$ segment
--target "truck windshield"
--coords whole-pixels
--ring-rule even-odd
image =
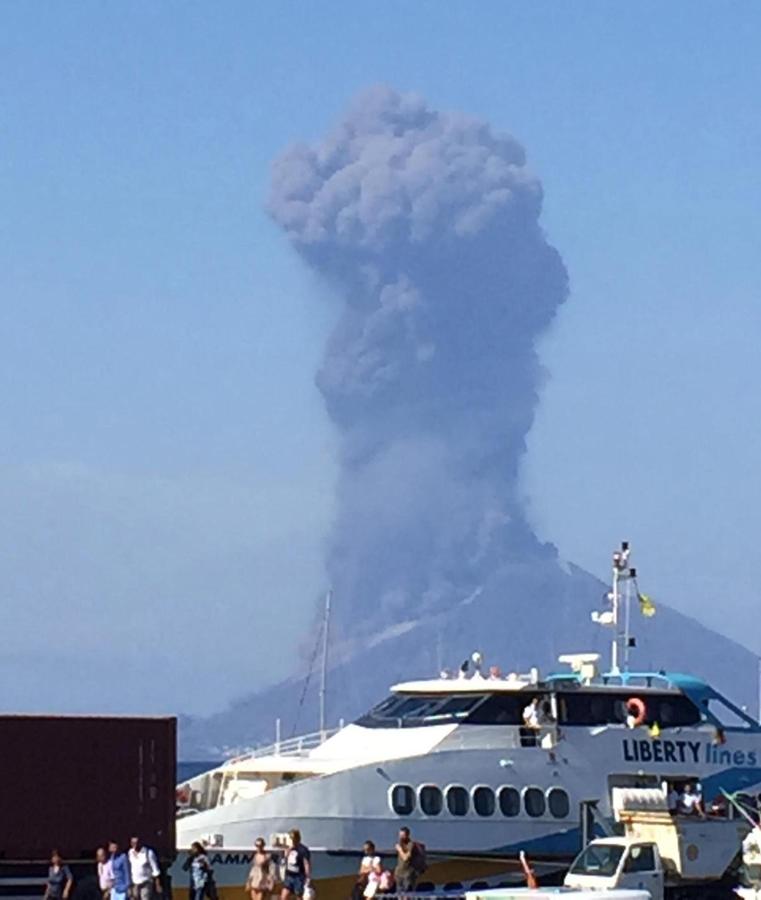
[[[616,871],[624,850],[622,846],[606,844],[591,845],[584,850],[573,864],[570,870],[570,874],[609,877],[614,875]]]

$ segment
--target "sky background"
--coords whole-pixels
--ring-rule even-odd
[[[531,522],[565,557],[606,578],[609,550],[623,537],[634,543],[643,589],[761,652],[756,565],[761,527],[761,382],[757,346],[761,331],[761,99],[761,6],[749,3],[457,2],[70,2],[4,1],[0,8],[0,592],[5,637],[0,656],[4,709],[205,712],[291,671],[306,649],[315,600],[324,588],[323,544],[332,516],[334,440],[312,378],[336,309],[264,213],[270,162],[289,142],[322,136],[358,90],[377,82],[420,93],[434,106],[479,116],[519,139],[545,188],[544,227],[568,266],[572,294],[541,349],[548,376],[523,469]]]

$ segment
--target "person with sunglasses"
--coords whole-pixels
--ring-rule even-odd
[[[246,889],[249,893],[252,900],[262,900],[273,892],[275,884],[275,866],[271,854],[266,851],[264,839],[260,837],[255,842],[253,858],[246,884]]]

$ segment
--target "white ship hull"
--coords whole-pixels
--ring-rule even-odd
[[[455,882],[471,888],[473,881],[497,883],[515,874],[517,852],[524,848],[533,862],[559,868],[570,860],[581,846],[579,811],[582,801],[598,801],[602,816],[610,816],[610,784],[636,783],[638,779],[700,778],[707,798],[719,793],[719,789],[756,791],[761,785],[759,734],[733,734],[718,748],[711,727],[684,728],[672,736],[653,739],[643,727],[568,728],[553,750],[520,746],[519,728],[493,726],[435,726],[396,732],[397,746],[409,741],[412,755],[390,760],[371,752],[380,731],[353,725],[332,740],[376,756],[368,762],[282,786],[258,796],[194,814],[178,822],[178,846],[187,848],[194,839],[222,843],[211,851],[223,886],[241,890],[248,861],[239,854],[262,835],[268,843],[298,826],[306,843],[317,849],[314,868],[322,896],[345,896],[352,883],[362,842],[370,838],[385,855],[384,864],[393,869],[393,849],[400,825],[409,825],[415,839],[427,844],[431,866],[423,878],[439,886]],[[452,814],[446,806],[434,817],[420,809],[420,790],[427,785],[441,786],[443,797],[451,786],[462,786],[468,791],[468,811],[463,815]],[[419,797],[414,810],[402,816],[394,813],[390,798],[395,785],[411,785]],[[480,815],[472,802],[478,788],[490,788],[496,804],[491,815]],[[506,816],[498,803],[502,791],[513,787],[522,801],[515,815]],[[542,797],[539,810],[525,807],[529,792]],[[564,802],[552,809],[551,794],[562,790]],[[324,754],[332,753],[329,742],[320,750]]]

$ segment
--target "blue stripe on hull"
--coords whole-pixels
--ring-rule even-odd
[[[761,768],[749,768],[745,767],[728,769],[701,779],[702,791],[704,800],[709,802],[719,795],[721,788],[729,793],[744,791],[755,787],[761,783]]]
[[[516,856],[522,850],[531,855],[550,857],[573,857],[580,851],[581,837],[581,831],[579,827],[570,829],[512,844],[492,849],[490,853]]]

